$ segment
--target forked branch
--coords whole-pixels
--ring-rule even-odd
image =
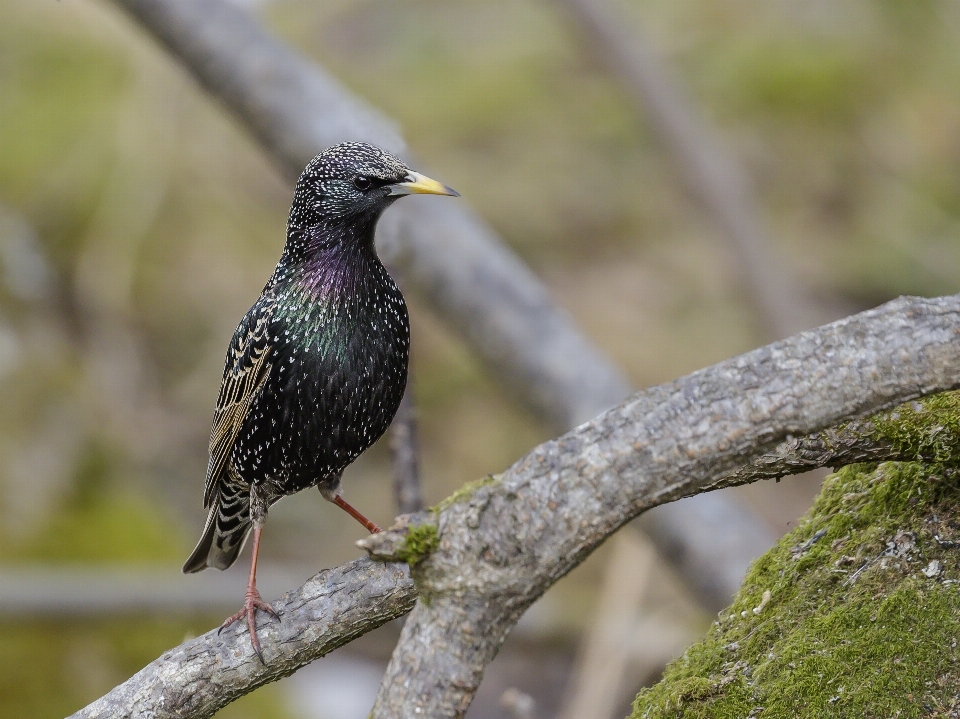
[[[401,717],[462,718],[487,666],[522,613],[558,579],[567,573],[624,523],[651,507],[715,488],[761,478],[760,469],[738,475],[736,471],[791,438],[819,432],[842,421],[869,415],[916,397],[960,385],[960,296],[935,299],[902,298],[886,305],[758,349],[670,383],[635,394],[624,403],[559,438],[539,446],[494,480],[450,503],[436,518],[437,548],[416,566],[416,579],[421,598],[407,620],[385,676],[372,716],[376,719]],[[372,555],[388,560],[396,558],[412,536],[409,526],[362,540]],[[826,461],[838,462],[839,451],[822,454]]]

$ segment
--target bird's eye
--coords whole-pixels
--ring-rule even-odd
[[[361,191],[365,191],[369,189],[373,184],[372,180],[366,177],[361,176],[354,179],[353,183],[356,188]]]

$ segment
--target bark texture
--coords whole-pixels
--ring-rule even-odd
[[[258,687],[281,678],[359,636],[409,611],[415,601],[416,591],[405,564],[387,564],[361,559],[319,573],[298,589],[288,593],[272,604],[281,617],[279,622],[263,613],[258,614],[258,635],[263,646],[265,665],[252,653],[248,632],[241,621],[218,633],[215,629],[170,650],[112,691],[73,715],[70,719],[130,719],[146,717],[153,719],[208,718],[222,707]]]
[[[917,398],[960,387],[960,295],[932,299],[907,298],[736,357],[673,382],[638,393],[598,418],[538,447],[501,474],[467,486],[430,512],[404,516],[395,528],[360,541],[375,559],[408,562],[421,597],[406,623],[374,708],[373,717],[461,717],[468,707],[485,668],[524,609],[626,521],[651,507],[719,487],[770,477],[776,461],[785,475],[802,463],[791,456],[792,437],[816,434],[822,444],[825,428]],[[242,630],[230,628],[219,641],[213,632],[175,649],[74,717],[130,716],[128,707],[154,717],[205,717],[247,691],[285,674],[406,610],[415,592],[408,576],[391,563],[377,571],[370,563],[357,562],[323,573],[276,606],[283,612],[281,623],[266,621],[260,637],[269,664],[260,667]],[[868,434],[862,442],[913,460],[922,452],[944,452],[939,444],[896,431],[889,416],[874,420],[880,439]],[[817,454],[825,464],[845,463],[843,452],[831,450]],[[308,610],[293,608],[305,596],[311,597]],[[860,456],[860,444],[852,442],[850,451]],[[851,433],[864,425],[848,423]]]
[[[625,522],[650,507],[709,489],[737,483],[736,469],[790,437],[813,433],[845,419],[869,415],[904,400],[957,386],[960,354],[960,297],[930,300],[905,299],[750,352],[671,383],[638,393],[612,410],[556,440],[543,444],[498,477],[450,501],[436,517],[436,549],[416,564],[415,575],[421,598],[405,625],[380,691],[372,717],[462,717],[487,665],[524,609]],[[412,530],[408,527],[362,540],[374,557],[397,558]]]

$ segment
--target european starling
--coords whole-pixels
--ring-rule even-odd
[[[341,507],[373,533],[380,529],[339,496],[342,471],[385,432],[399,406],[406,385],[409,344],[409,321],[403,295],[377,256],[374,245],[375,226],[382,212],[401,196],[414,193],[458,196],[454,190],[409,169],[397,158],[367,143],[343,143],[323,151],[308,164],[297,182],[288,221],[286,244],[276,268],[257,301],[240,322],[227,351],[223,377],[212,425],[203,506],[209,510],[202,537],[182,569],[186,574],[212,567],[223,570],[233,565],[252,528],[253,544],[249,581],[242,609],[225,621],[221,628],[245,617],[255,653],[264,661],[254,622],[257,608],[277,616],[256,590],[256,566],[261,530],[269,507],[282,497],[316,485],[325,499]]]

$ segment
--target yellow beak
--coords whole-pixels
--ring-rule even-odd
[[[391,195],[422,194],[432,194],[459,197],[459,193],[449,187],[426,176],[416,172],[411,171],[407,177],[407,181],[390,185]]]

